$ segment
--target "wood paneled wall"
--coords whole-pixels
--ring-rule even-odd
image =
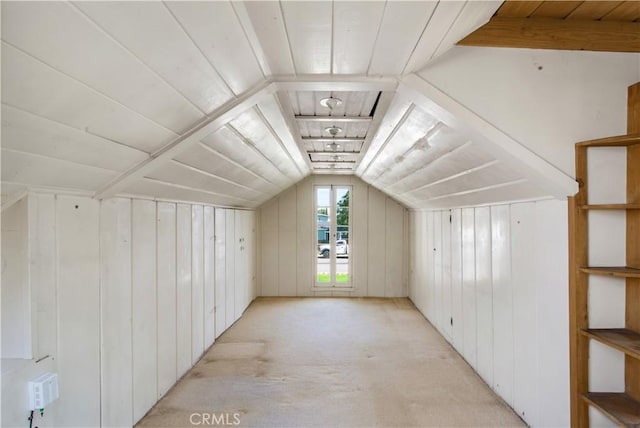
[[[566,201],[542,201],[526,203],[430,212],[410,212],[410,297],[419,309],[495,392],[499,395],[531,426],[567,426],[569,422],[568,325],[567,210]]]
[[[98,201],[92,198],[49,194],[30,194],[27,198],[30,260],[31,284],[26,284],[38,304],[33,310],[58,320],[57,329],[34,323],[31,330],[38,341],[42,337],[43,349],[49,356],[42,364],[22,359],[2,380],[2,426],[20,426],[28,415],[25,383],[45,371],[53,371],[59,374],[60,398],[46,409],[46,418],[38,421],[39,426],[133,426],[203,354],[216,338],[240,317],[255,296],[255,213],[207,206],[121,198]],[[41,283],[38,278],[50,278]]]
[[[309,296],[318,295],[400,297],[408,295],[408,211],[396,201],[354,176],[317,176],[309,177],[285,191],[259,208],[259,231],[258,294],[264,296]],[[315,262],[317,254],[314,238],[315,229],[314,214],[314,185],[331,185],[353,185],[353,193],[351,198],[352,224],[350,243],[353,282],[354,288],[348,291],[336,289],[320,290],[314,289]]]

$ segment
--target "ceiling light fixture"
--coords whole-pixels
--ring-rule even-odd
[[[332,150],[335,151],[340,148],[340,145],[334,142],[333,142],[329,144],[328,143],[327,148]]]
[[[320,104],[324,107],[328,108],[329,110],[333,110],[337,107],[341,105],[342,105],[343,101],[341,99],[332,97],[328,97],[320,100]]]
[[[343,132],[342,128],[336,126],[333,126],[325,128],[325,131],[329,133],[330,135],[334,137],[338,134]]]

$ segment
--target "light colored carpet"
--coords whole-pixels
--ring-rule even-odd
[[[234,424],[241,426],[270,427],[471,427],[525,426],[515,413],[500,400],[406,299],[290,298],[258,298],[248,309],[242,318],[223,334],[197,365],[163,398],[138,426],[179,427]]]

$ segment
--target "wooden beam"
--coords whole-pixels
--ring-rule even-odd
[[[275,90],[275,86],[268,82],[264,82],[259,86],[226,103],[210,115],[201,120],[187,131],[137,165],[117,177],[101,189],[96,192],[95,197],[101,199],[111,197],[119,193],[132,183],[142,178],[149,172],[169,161],[192,145],[197,144],[200,140],[223,126],[247,109],[255,105],[266,97],[272,95]]]
[[[398,85],[398,80],[394,77],[343,76],[323,75],[300,75],[296,76],[270,76],[271,81],[275,83],[278,91],[368,91],[394,91]]]
[[[316,142],[326,144],[337,143],[335,144],[356,143],[363,143],[365,140],[365,138],[356,137],[350,138],[352,137],[327,138],[319,137],[302,137],[300,141],[307,142]]]
[[[614,52],[640,52],[640,23],[633,22],[552,19],[548,18],[513,18],[496,16],[486,24],[460,41],[457,45],[470,46],[571,50],[607,51]]]
[[[371,122],[373,118],[372,116],[318,116],[300,115],[296,115],[295,118],[298,121],[305,122],[310,121],[310,122],[333,123],[344,123],[367,122]]]

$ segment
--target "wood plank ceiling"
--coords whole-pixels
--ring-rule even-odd
[[[2,199],[9,199],[29,190],[64,191],[103,198],[120,195],[248,208],[256,207],[312,173],[348,173],[357,175],[414,207],[469,205],[484,200],[539,197],[545,191],[519,173],[518,165],[506,165],[484,152],[476,142],[409,98],[403,82],[435,58],[490,19],[503,2],[497,1],[290,2],[286,1],[239,2],[6,2],[2,3]],[[318,104],[325,97],[340,98],[344,103],[332,111]],[[342,129],[333,137],[326,129],[333,125]]]
[[[530,1],[507,0],[496,12],[489,22],[457,43],[464,46],[482,46],[574,50],[609,51],[614,52],[640,52],[640,2],[636,0],[627,1]]]

